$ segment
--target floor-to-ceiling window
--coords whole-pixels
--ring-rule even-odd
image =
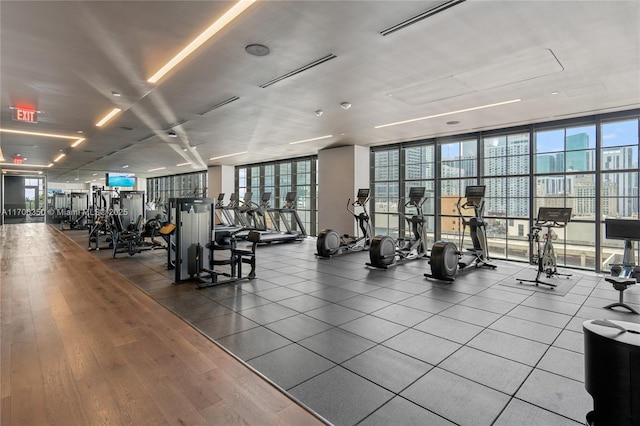
[[[435,145],[433,143],[425,145],[404,146],[402,150],[404,160],[403,164],[404,170],[404,181],[403,204],[407,203],[411,187],[425,187],[426,199],[422,206],[422,212],[425,220],[424,225],[427,232],[428,241],[426,243],[428,248],[433,242],[435,218]],[[410,237],[411,226],[405,221],[403,221],[405,237]],[[414,208],[401,210],[409,217],[415,213],[415,209]]]
[[[601,126],[601,142],[599,150],[601,171],[600,180],[600,203],[601,209],[600,213],[602,242],[600,246],[600,269],[609,269],[609,264],[621,263],[623,252],[623,241],[604,238],[606,234],[604,219],[608,218],[639,219],[639,192],[638,188],[640,179],[638,155],[639,149],[639,120],[635,118],[624,120],[615,120],[603,122]],[[636,244],[636,251],[635,258],[640,259],[640,244]]]
[[[522,260],[527,260],[529,247],[528,241],[530,210],[530,139],[528,131],[484,136],[482,140],[482,182],[486,187],[486,203],[484,215],[490,256],[499,258]]]
[[[425,203],[425,213],[432,215],[426,225],[435,238],[458,242],[462,229],[456,205],[468,185],[482,184],[486,186],[484,215],[491,257],[527,261],[535,248],[529,246],[528,235],[541,206],[572,208],[571,222],[564,228],[553,229],[558,236],[554,243],[559,265],[595,270],[608,269],[610,264],[621,261],[623,242],[605,239],[604,219],[611,217],[638,219],[639,198],[638,183],[640,176],[638,165],[640,146],[640,109],[619,113],[534,124],[506,130],[495,130],[457,137],[408,142],[373,148],[371,172],[373,195],[371,210],[375,234],[397,237],[406,231],[398,215],[410,186],[422,183],[435,194],[433,204]],[[640,254],[636,246],[636,257]]]
[[[478,143],[477,139],[466,138],[461,140],[447,141],[439,144],[440,156],[439,170],[440,238],[446,240],[454,241],[459,245],[463,230],[457,206],[460,197],[464,197],[466,187],[470,185],[476,185],[478,181]],[[467,217],[472,216],[475,211],[462,209],[462,213]],[[469,233],[467,228],[466,234],[468,238]]]
[[[295,207],[307,234],[317,236],[317,204],[316,200],[317,188],[317,157],[309,157],[245,166],[239,166],[235,168],[236,178],[236,189],[241,199],[247,191],[252,193],[252,201],[259,204],[261,194],[271,192],[270,206],[276,208],[285,207],[287,193],[295,194]],[[284,225],[283,220],[288,220],[288,224],[295,230],[298,231],[296,222],[274,212],[272,216],[282,231]]]
[[[147,179],[147,202],[152,203],[157,208],[166,208],[169,198],[199,197],[204,197],[207,192],[207,172],[204,171],[190,173],[150,178]]]
[[[555,128],[536,130],[534,134],[534,174],[535,184],[534,203],[534,215],[536,215],[540,207],[566,207],[572,209],[571,222],[564,228],[552,229],[557,235],[554,245],[558,265],[574,266],[584,268],[595,269],[596,263],[595,249],[596,233],[596,169],[595,164],[596,124],[589,124],[581,126]]]
[[[372,163],[372,191],[370,204],[373,215],[373,235],[389,235],[396,238],[400,235],[400,224],[398,217],[400,197],[400,147],[394,147],[389,149],[376,150],[372,152],[373,159]]]

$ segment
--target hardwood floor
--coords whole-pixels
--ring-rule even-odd
[[[173,314],[143,293],[121,275],[113,273],[107,266],[54,229],[42,223],[0,226],[1,352],[1,425],[118,425],[293,424],[297,425],[318,424],[322,422]]]

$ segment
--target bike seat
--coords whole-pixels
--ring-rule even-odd
[[[605,281],[612,283],[615,289],[618,290],[625,289],[628,287],[637,283],[636,279],[631,277],[605,277]]]

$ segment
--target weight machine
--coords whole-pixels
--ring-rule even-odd
[[[224,230],[216,232],[215,225],[215,201],[208,198],[179,198],[170,200],[170,219],[175,220],[176,228],[169,250],[169,269],[175,269],[175,283],[187,280],[195,280],[199,281],[198,288],[204,288],[216,285],[230,283],[243,279],[255,279],[255,269],[256,265],[255,250],[260,237],[259,233],[253,231],[248,234],[247,238],[248,244],[238,245],[237,241],[231,232]],[[251,270],[246,276],[242,275],[242,264],[250,264]],[[228,256],[221,258],[216,258],[215,253],[219,254],[224,251],[228,251]],[[228,267],[228,273],[213,268],[224,265]]]
[[[552,287],[556,287],[556,284],[540,280],[540,275],[545,274],[547,279],[556,276],[564,276],[568,279],[573,275],[559,273],[557,269],[557,258],[553,246],[553,240],[557,240],[557,235],[552,228],[564,228],[571,219],[572,208],[556,207],[540,207],[538,211],[538,215],[535,223],[528,235],[528,239],[530,244],[530,263],[538,265],[536,278],[532,280],[517,278],[515,279],[521,284],[524,282],[532,282],[537,286],[541,284]],[[540,235],[544,227],[546,230],[541,237]],[[542,237],[543,242],[539,241]]]
[[[604,306],[608,309],[612,309],[615,307],[622,307],[634,314],[639,314],[636,310],[624,303],[623,294],[626,289],[640,281],[640,266],[636,265],[635,260],[635,256],[634,241],[640,241],[640,220],[626,219],[605,219],[605,230],[607,239],[620,240],[624,241],[624,249],[622,262],[618,264],[611,264],[611,276],[604,279],[613,285],[614,289],[619,292],[619,302]]]

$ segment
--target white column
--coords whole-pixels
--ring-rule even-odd
[[[222,166],[210,166],[208,169],[208,182],[207,195],[209,198],[216,199],[220,193],[225,193],[225,204],[227,203],[231,193],[234,193],[235,183],[235,170],[234,166],[220,165]]]
[[[337,148],[326,149],[318,152],[318,230],[333,229],[342,234],[355,234],[357,225],[356,221],[346,210],[347,199],[353,202],[359,188],[369,188],[370,182],[369,170],[370,156],[370,148],[359,146],[345,146]]]

